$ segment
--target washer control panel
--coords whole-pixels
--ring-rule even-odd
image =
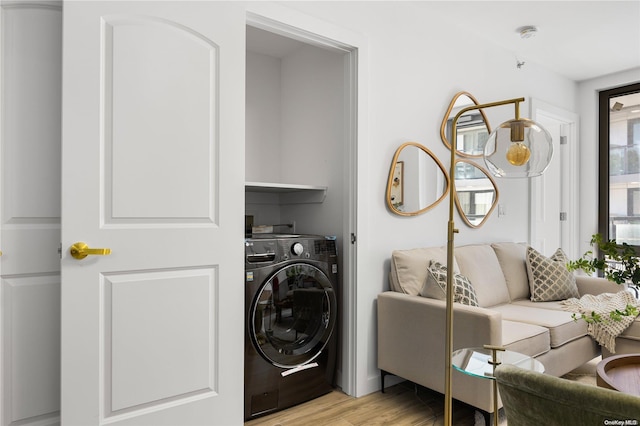
[[[245,239],[245,264],[247,268],[254,268],[285,261],[302,259],[328,261],[334,263],[337,256],[336,243],[335,239],[318,236],[292,236],[289,238],[282,238],[270,237],[266,234],[258,238]]]

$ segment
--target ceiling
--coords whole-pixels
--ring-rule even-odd
[[[538,64],[572,80],[579,81],[640,67],[640,0],[611,1],[607,0],[565,1],[510,0],[506,1],[462,0],[437,1],[433,0],[394,2],[400,7],[411,7],[414,13],[440,15],[443,21],[451,23],[452,28],[463,28],[478,37],[514,53],[514,68],[518,61]],[[249,28],[247,40],[248,49],[280,58],[300,46],[299,42]],[[522,40],[517,29],[527,25],[537,26],[538,31],[535,37]]]
[[[514,67],[517,61],[533,62],[575,81],[579,81],[640,67],[640,0],[612,1],[607,0],[593,1],[527,1],[521,0],[499,1],[418,1],[409,3],[423,13],[437,13],[452,24],[470,31],[478,37],[500,46],[514,53]],[[517,29],[529,25],[538,27],[538,33],[532,38],[522,39]]]

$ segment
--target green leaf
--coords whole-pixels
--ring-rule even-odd
[[[615,239],[604,241],[601,234],[593,234],[590,243],[592,247],[597,247],[602,257],[595,259],[593,250],[586,251],[582,257],[576,260],[568,262],[567,267],[570,271],[581,269],[589,274],[598,271],[602,271],[605,278],[618,284],[629,282],[636,284],[640,283],[640,263],[633,247],[626,243],[618,244]],[[615,267],[611,263],[615,263]]]

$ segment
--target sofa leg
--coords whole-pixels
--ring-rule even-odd
[[[392,374],[384,370],[380,370],[381,372],[381,393],[385,393],[385,383],[384,385],[386,375],[388,375]]]

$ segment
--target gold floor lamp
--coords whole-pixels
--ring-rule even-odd
[[[451,128],[451,151],[449,175],[451,183],[449,190],[449,210],[447,252],[446,324],[445,425],[450,426],[452,422],[452,363],[453,341],[453,314],[454,292],[453,284],[454,266],[454,234],[459,231],[455,229],[454,220],[455,175],[457,126],[458,119],[467,112],[477,110],[512,104],[515,106],[515,118],[502,124],[492,132],[485,145],[483,156],[488,169],[496,177],[533,177],[541,175],[549,165],[553,154],[552,139],[549,133],[544,128],[534,121],[520,117],[519,107],[524,98],[518,98],[507,100],[469,106],[462,109],[453,118]],[[494,416],[498,415],[497,411]]]

